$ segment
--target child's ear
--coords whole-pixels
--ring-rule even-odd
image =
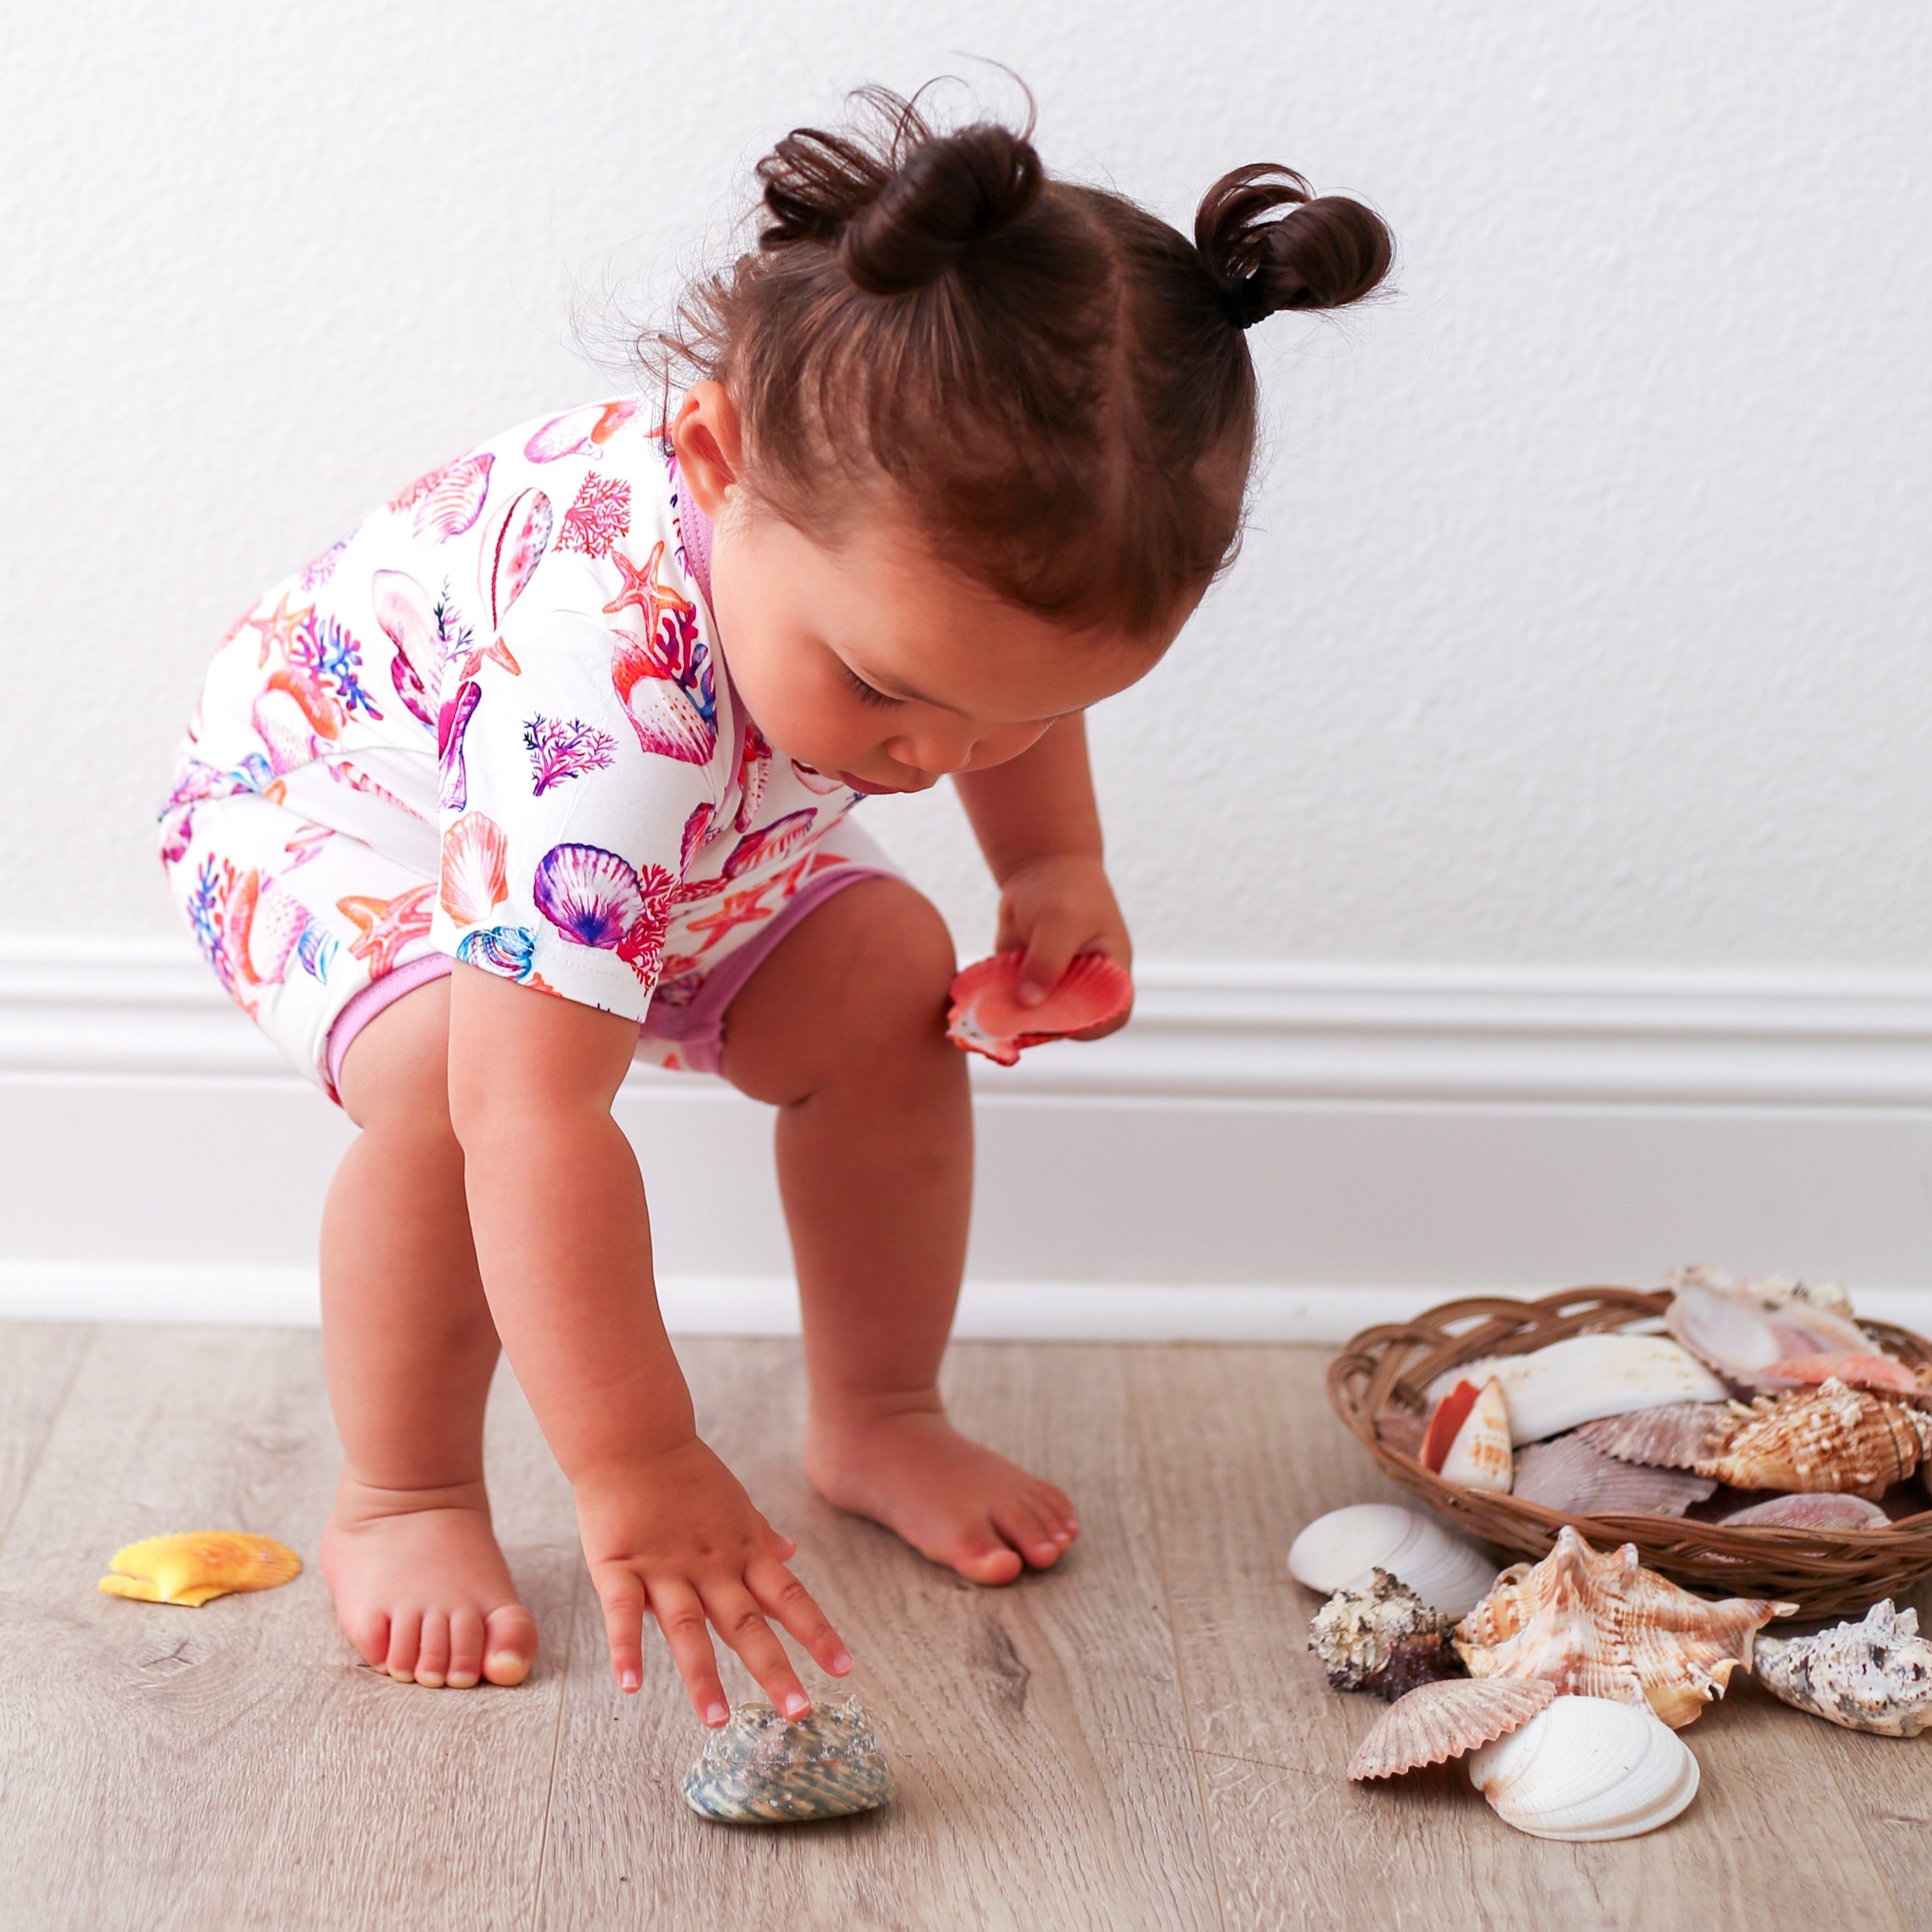
[[[728,491],[740,481],[742,464],[742,431],[737,410],[724,386],[714,380],[696,383],[684,398],[671,424],[670,434],[680,471],[698,507],[714,523],[721,517]]]

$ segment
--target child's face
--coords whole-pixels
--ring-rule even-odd
[[[922,791],[947,774],[998,764],[1024,752],[1053,723],[1135,682],[1154,666],[1167,642],[1075,632],[1007,604],[930,556],[910,532],[862,527],[836,549],[823,548],[796,528],[733,492],[715,533],[711,572],[716,612],[732,680],[774,748],[862,791]]]

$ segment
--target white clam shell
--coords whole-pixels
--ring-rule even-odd
[[[1470,1779],[1507,1823],[1532,1836],[1575,1842],[1635,1837],[1657,1828],[1684,1810],[1696,1793],[1700,1774],[1696,1760],[1682,1739],[1645,1706],[1589,1697],[1562,1696],[1517,1730],[1478,1750],[1468,1760]]]
[[[1577,1335],[1526,1354],[1490,1358],[1447,1371],[1432,1382],[1425,1393],[1432,1404],[1460,1381],[1494,1378],[1502,1385],[1514,1444],[1540,1440],[1600,1418],[1683,1402],[1723,1402],[1729,1394],[1722,1383],[1679,1343],[1666,1337],[1612,1334]]]
[[[1498,1574],[1497,1568],[1477,1546],[1414,1511],[1394,1504],[1366,1504],[1334,1510],[1310,1522],[1296,1537],[1288,1553],[1288,1568],[1297,1580],[1325,1595],[1341,1589],[1368,1588],[1372,1570],[1379,1567],[1406,1585],[1431,1606],[1457,1618],[1466,1616],[1487,1594]]]

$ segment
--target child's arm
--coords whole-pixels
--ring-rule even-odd
[[[574,1492],[586,1557],[604,1612],[614,1675],[627,1692],[641,1684],[641,1622],[646,1607],[656,1616],[701,1719],[718,1725],[728,1714],[706,1621],[715,1627],[782,1711],[802,1711],[806,1695],[766,1617],[774,1618],[834,1675],[850,1667],[844,1646],[808,1593],[784,1566],[796,1546],[772,1529],[727,1468],[696,1436],[692,1404],[656,1304],[646,1197],[633,1150],[609,1112],[637,1044],[635,1022],[524,988],[458,962],[452,986],[449,1052],[452,1120],[465,1154],[466,1191],[478,1262],[494,1318],[520,1383]]]
[[[997,949],[1026,948],[1021,997],[1045,995],[1079,952],[1100,952],[1130,970],[1132,942],[1102,864],[1102,838],[1087,752],[1083,715],[1076,714],[1056,723],[1025,753],[1000,765],[956,775],[955,784],[994,877],[1001,887]],[[1082,1037],[1097,1037],[1126,1023],[1124,1016]]]

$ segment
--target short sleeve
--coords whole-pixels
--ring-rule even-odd
[[[431,940],[457,959],[518,982],[641,1022],[647,1012],[687,854],[708,826],[730,760],[730,728],[722,722],[695,596],[682,595],[670,545],[644,542],[597,560],[552,554],[507,610],[490,645],[453,658],[444,671],[438,736],[441,773],[440,872]]]

